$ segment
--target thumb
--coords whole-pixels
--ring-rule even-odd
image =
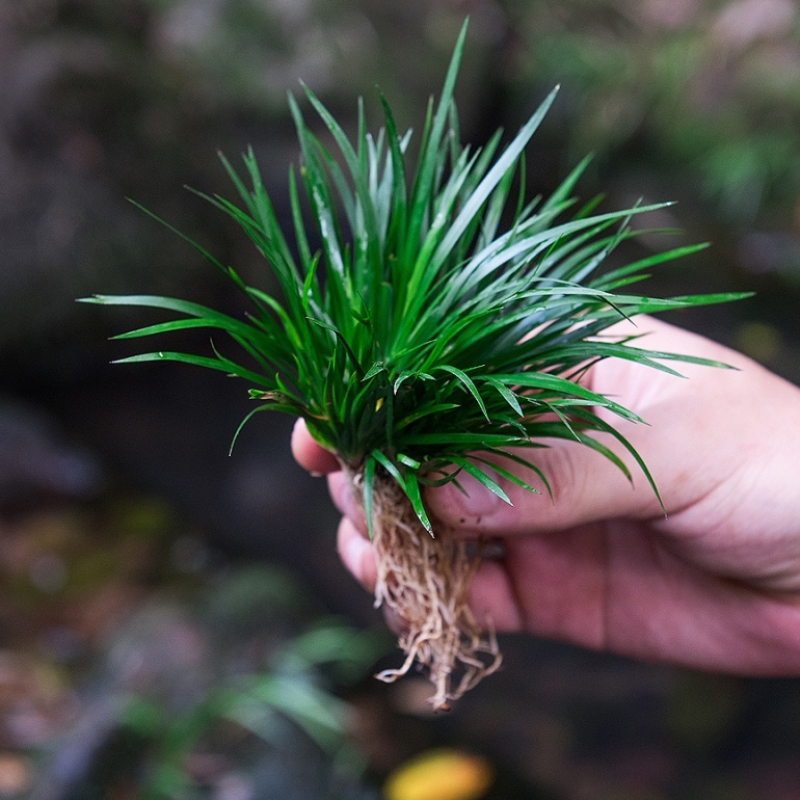
[[[454,482],[427,491],[426,504],[430,514],[442,528],[470,535],[500,536],[564,530],[592,521],[631,516],[658,516],[661,512],[659,501],[648,481],[637,466],[628,465],[632,481],[606,457],[582,444],[566,440],[555,440],[550,447],[535,450],[513,450],[513,454],[533,463],[547,479],[547,487],[533,471],[509,461],[504,463],[500,457],[493,458],[498,464],[536,488],[536,492],[527,491],[496,473],[490,475],[503,489],[511,501],[511,506],[466,473],[460,473],[457,486]],[[625,462],[631,460],[627,454],[616,453]]]

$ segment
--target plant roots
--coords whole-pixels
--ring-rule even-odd
[[[490,622],[484,630],[477,622],[468,605],[469,589],[481,559],[481,549],[463,540],[435,536],[426,531],[418,519],[408,499],[393,479],[386,475],[376,473],[373,490],[373,541],[377,564],[377,581],[375,589],[375,607],[383,606],[398,622],[400,629],[398,644],[406,656],[402,667],[381,671],[376,677],[386,682],[393,682],[407,673],[415,665],[426,671],[436,690],[430,700],[435,710],[448,710],[450,701],[457,699],[500,666],[502,658]],[[345,468],[355,497],[363,504],[362,476]]]

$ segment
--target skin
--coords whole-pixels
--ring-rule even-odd
[[[598,363],[583,381],[594,391],[609,395],[647,421],[647,426],[607,417],[642,455],[659,488],[667,515],[632,458],[612,440],[607,442],[631,468],[633,484],[604,457],[574,442],[553,440],[548,449],[535,451],[536,463],[549,478],[553,496],[529,493],[498,478],[514,504],[510,507],[466,476],[466,497],[452,485],[429,490],[425,498],[438,535],[499,540],[501,556],[483,561],[472,587],[471,604],[479,619],[491,619],[497,630],[526,632],[648,660],[749,675],[800,675],[800,389],[732,350],[653,318],[636,318],[637,333],[649,332],[640,346],[723,361],[735,370],[674,364],[686,380],[615,358]],[[296,461],[315,474],[327,474],[332,498],[344,515],[338,534],[339,553],[346,567],[369,589],[375,581],[374,553],[364,534],[364,522],[350,497],[335,457],[315,444],[300,421],[292,437]],[[612,332],[629,334],[631,322]],[[532,480],[510,462],[503,465]]]

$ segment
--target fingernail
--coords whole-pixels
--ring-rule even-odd
[[[462,492],[458,491],[462,506],[465,510],[474,514],[487,513],[495,508],[501,501],[499,497],[492,492],[471,475],[466,474],[459,477],[459,482],[466,495]],[[499,476],[491,470],[484,470],[492,480],[499,481]]]
[[[482,517],[494,511],[503,501],[471,475],[463,473],[457,478],[459,486],[452,483],[448,484],[432,493],[434,500],[437,515],[462,524],[469,521],[474,522],[480,522]],[[491,471],[486,471],[493,480],[500,479]]]

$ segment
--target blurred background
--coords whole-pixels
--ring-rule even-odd
[[[438,92],[462,19],[472,19],[457,92],[463,139],[479,145],[499,126],[513,133],[556,83],[562,86],[557,102],[533,142],[527,167],[531,193],[552,189],[588,151],[596,155],[579,189],[586,199],[604,191],[609,210],[643,199],[679,201],[650,223],[682,231],[644,247],[710,240],[711,248],[665,268],[647,285],[653,294],[746,290],[758,293],[745,302],[675,314],[669,319],[733,345],[795,382],[800,382],[800,12],[789,0],[0,0],[0,667],[0,798],[368,798],[452,800],[479,798],[779,800],[800,797],[800,688],[790,681],[746,680],[652,667],[525,638],[505,637],[506,666],[445,716],[431,717],[416,679],[389,688],[368,677],[378,661],[394,658],[378,614],[339,564],[334,551],[335,516],[322,483],[303,474],[288,455],[291,421],[260,414],[228,457],[231,436],[249,408],[244,385],[180,365],[109,366],[109,361],[133,351],[107,337],[149,320],[143,313],[75,304],[75,298],[96,293],[169,294],[237,311],[230,288],[192,249],[126,200],[140,202],[267,289],[271,279],[246,240],[218,213],[183,187],[233,196],[216,152],[232,159],[252,145],[279,213],[287,213],[286,176],[298,153],[285,95],[305,81],[345,125],[354,125],[357,95],[364,95],[369,118],[380,124],[375,85],[387,95],[402,129],[421,126],[427,98]],[[429,795],[413,794],[414,769],[433,787],[443,774],[463,778]]]

